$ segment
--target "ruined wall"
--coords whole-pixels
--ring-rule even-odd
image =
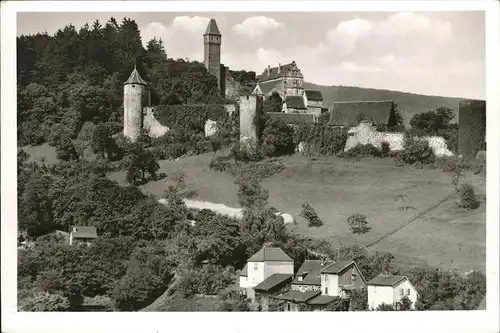
[[[168,132],[169,128],[166,126],[161,125],[157,120],[154,115],[154,107],[145,107],[144,109],[143,128],[144,132],[148,133],[149,136],[153,138],[160,137],[164,135],[164,134]]]
[[[132,142],[136,141],[141,135],[143,126],[142,119],[143,106],[145,102],[146,91],[146,87],[144,85],[136,84],[125,84],[124,87],[124,129],[123,133],[125,137],[129,138]]]
[[[256,147],[259,141],[259,135],[260,131],[258,127],[259,120],[262,115],[263,101],[263,97],[254,95],[250,95],[248,96],[241,96],[239,100],[240,120],[240,144],[250,147]]]
[[[382,142],[388,142],[391,151],[398,151],[404,149],[404,133],[397,133],[377,132],[375,127],[369,123],[361,123],[357,126],[352,128],[348,131],[348,137],[345,146],[344,151],[351,149],[360,144],[365,145],[370,144],[377,148],[381,149]],[[418,139],[426,140],[436,156],[452,156],[453,154],[447,147],[446,141],[442,137],[434,136],[426,136]]]
[[[459,153],[465,158],[474,158],[479,151],[486,150],[486,102],[478,100],[467,100],[459,102]]]

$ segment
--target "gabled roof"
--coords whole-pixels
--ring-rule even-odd
[[[270,118],[279,119],[283,121],[288,124],[293,124],[297,125],[302,124],[311,124],[315,123],[315,115],[311,113],[290,113],[272,112],[268,112],[266,113],[269,117]]]
[[[338,274],[340,273],[355,263],[351,260],[341,260],[343,261],[338,261],[334,263],[330,264],[321,270],[321,273]]]
[[[300,303],[302,302],[306,302],[311,299],[321,294],[321,291],[311,291],[303,292],[296,290],[291,290],[281,295],[280,295],[276,297],[277,299],[291,301]]]
[[[355,102],[334,102],[330,116],[329,125],[342,126],[356,126],[360,119],[374,122],[377,125],[388,125],[394,110],[394,101],[357,101]]]
[[[301,96],[287,96],[285,102],[287,106],[287,108],[303,109],[307,109],[304,103],[304,98]]]
[[[305,90],[305,93],[308,100],[322,101],[323,99],[323,97],[321,91],[313,90]]]
[[[323,305],[327,304],[331,302],[337,298],[340,298],[337,296],[319,295],[307,301],[307,304],[314,305]]]
[[[248,276],[248,264],[245,264],[244,268],[241,271],[239,275],[242,276],[246,276],[244,277]]]
[[[205,32],[204,35],[212,35],[221,36],[221,34],[219,30],[216,22],[215,19],[211,18],[209,22]]]
[[[292,274],[283,274],[275,273],[277,274],[273,274],[256,286],[255,285],[254,290],[265,291],[270,291],[292,280],[293,276]]]
[[[95,227],[75,226],[72,231],[71,234],[73,238],[98,238],[96,229]]]
[[[368,282],[367,285],[382,286],[388,286],[392,287],[396,285],[407,278],[406,276],[402,276],[382,275],[382,274],[375,277]]]
[[[275,247],[268,247],[264,246],[264,247],[260,249],[260,250],[247,260],[247,262],[254,262],[275,261],[288,261],[293,262],[293,259],[288,256],[281,248]]]
[[[125,81],[124,85],[129,84],[136,84],[147,85],[147,82],[142,79],[135,66],[134,69],[127,80],[128,81]]]
[[[292,282],[292,284],[315,285],[321,285],[321,276],[320,272],[323,267],[321,260],[305,260],[297,272],[295,278]],[[304,276],[302,281],[299,280],[299,276]]]
[[[282,90],[282,81],[278,80],[274,81],[266,82],[261,82],[257,83],[257,85],[262,93],[262,94],[267,95],[273,91],[274,90],[278,91],[276,92],[281,92]]]
[[[290,64],[286,64],[279,66],[275,67],[271,67],[268,71],[268,68],[264,69],[263,73],[257,78],[259,82],[262,81],[266,81],[281,78],[285,76],[285,75],[292,66],[292,63],[288,63]],[[280,68],[279,72],[278,68]]]

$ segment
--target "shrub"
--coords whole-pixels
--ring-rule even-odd
[[[301,142],[302,142],[313,151],[321,155],[334,155],[343,151],[347,140],[347,131],[336,127],[326,125],[314,124],[302,124],[297,127],[295,131],[295,146]]]
[[[404,150],[398,152],[395,156],[395,160],[408,164],[414,164],[418,163],[425,164],[430,164],[434,162],[435,156],[433,151],[428,142],[424,140],[416,139],[409,135],[406,135],[404,145]]]
[[[322,112],[318,118],[318,123],[322,125],[327,125],[330,119],[330,112]]]
[[[324,224],[322,220],[319,217],[312,206],[308,203],[304,203],[303,205],[302,203],[302,209],[300,215],[302,217],[307,220],[308,226],[309,227],[319,227],[323,225]]]
[[[356,234],[363,234],[369,231],[371,229],[367,226],[368,224],[367,219],[365,215],[359,214],[354,214],[347,219],[346,222],[349,226],[351,231]]]
[[[458,198],[457,203],[458,207],[469,210],[477,209],[480,205],[479,201],[476,198],[473,187],[468,184],[464,184],[459,188],[458,193]]]
[[[352,148],[347,151],[340,153],[339,156],[345,158],[349,158],[361,156],[364,157],[368,156],[381,157],[382,155],[381,151],[374,146],[370,144],[358,144],[358,145]]]
[[[385,157],[390,156],[391,151],[389,142],[383,141],[381,144],[381,157]]]
[[[20,300],[19,305],[21,311],[36,312],[61,312],[69,310],[69,303],[67,299],[63,296],[59,294],[53,294],[45,292],[40,292],[31,295],[25,298]]]
[[[294,134],[293,129],[289,126],[283,121],[279,119],[269,119],[265,122],[264,129],[262,135],[262,144],[261,148],[263,152],[266,156],[276,156],[289,155],[293,154],[295,149],[294,140]]]
[[[214,158],[210,161],[209,167],[212,171],[213,170],[221,172],[231,172],[231,171],[234,166],[234,164],[230,162],[230,157],[228,156],[218,156]]]

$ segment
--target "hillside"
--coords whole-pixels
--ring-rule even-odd
[[[393,100],[403,112],[405,116],[405,124],[408,125],[410,120],[413,115],[442,107],[446,107],[454,110],[456,115],[456,122],[458,119],[458,102],[464,99],[459,98],[436,96],[429,96],[395,91],[366,88],[343,86],[322,86],[307,82],[303,82],[306,89],[318,90],[321,91],[324,99],[324,105],[330,109],[334,101],[352,101],[375,100]]]

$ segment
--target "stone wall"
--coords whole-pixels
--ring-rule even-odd
[[[145,107],[144,110],[143,126],[143,130],[151,137],[154,138],[163,136],[164,134],[168,132],[169,128],[166,126],[161,125],[157,120],[154,115],[154,107]]]
[[[381,149],[382,142],[388,142],[391,151],[399,151],[404,149],[404,133],[399,133],[377,132],[375,126],[369,123],[361,123],[357,126],[349,129],[348,136],[344,150],[347,151],[360,144],[364,145],[369,144]],[[446,141],[441,137],[435,136],[421,137],[419,139],[428,141],[429,145],[436,156],[452,156],[453,154],[447,147]]]
[[[465,158],[474,158],[478,152],[486,150],[486,102],[478,100],[468,100],[459,102],[459,153]]]

